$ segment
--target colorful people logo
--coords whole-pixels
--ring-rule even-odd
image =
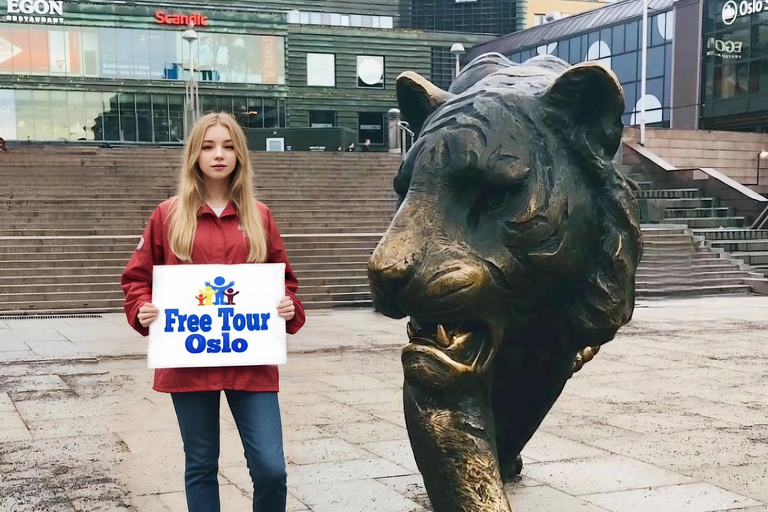
[[[206,280],[204,290],[198,290],[200,294],[195,297],[198,301],[198,306],[223,305],[235,305],[234,298],[240,292],[233,289],[235,282],[232,281],[225,285],[226,281],[223,276],[219,276],[214,279],[212,284]]]

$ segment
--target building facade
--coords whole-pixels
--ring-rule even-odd
[[[649,0],[645,107],[647,125],[677,128],[768,132],[768,3],[758,0]],[[481,53],[496,51],[519,63],[537,54],[553,54],[571,63],[599,59],[614,71],[624,88],[626,98],[625,125],[638,125],[641,99],[642,0],[625,0],[614,4],[509,35],[475,47],[464,58],[465,63]]]
[[[311,8],[282,1],[242,4],[180,1],[164,2],[161,7],[144,0],[111,3],[61,0],[0,0],[0,137],[14,141],[105,142],[180,144],[184,137],[185,86],[193,74],[197,80],[202,111],[230,111],[246,129],[338,126],[354,131],[360,141],[370,139],[373,144],[386,144],[385,113],[395,105],[395,78],[404,70],[414,70],[441,83],[450,82],[453,63],[447,50],[457,41],[468,47],[493,39],[491,35],[463,32],[414,30],[409,19],[401,18],[401,2],[355,3],[343,0],[312,1]],[[181,36],[191,21],[199,38],[189,43]]]
[[[542,25],[546,23],[591,10],[602,7],[609,3],[615,2],[616,0],[609,1],[601,0],[528,0],[526,8],[526,28]]]

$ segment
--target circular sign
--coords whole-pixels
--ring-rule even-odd
[[[376,59],[372,58],[368,58],[361,61],[358,65],[358,76],[363,83],[370,86],[381,83],[383,76],[383,69],[381,63]]]
[[[736,2],[733,0],[729,0],[724,4],[721,15],[722,16],[722,20],[725,25],[730,25],[736,20],[738,13],[738,8]]]

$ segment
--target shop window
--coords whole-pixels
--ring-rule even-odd
[[[362,112],[358,114],[358,126],[359,142],[364,143],[366,139],[370,140],[372,144],[382,144],[386,141],[384,139],[385,113],[380,113]]]
[[[38,105],[37,107],[47,108],[49,112],[51,123],[51,140],[60,141],[69,141],[70,137],[67,101],[67,91],[50,91],[49,95],[48,105]]]
[[[168,116],[168,96],[161,94],[152,94],[152,112],[153,120],[154,142],[170,142],[169,133],[170,124]]]
[[[640,45],[639,38],[639,22],[635,21],[625,25],[625,51],[631,51],[639,49]]]
[[[151,98],[149,94],[136,94],[135,98],[136,110],[137,141],[141,142],[153,142],[152,115],[152,111]]]
[[[276,99],[270,98],[266,98],[263,100],[264,108],[263,106],[264,114],[264,128],[275,128],[279,127],[279,120],[278,103]]]
[[[568,59],[568,63],[575,64],[581,61],[582,56],[581,47],[581,40],[577,37],[569,40],[570,47]]]
[[[17,109],[16,102],[16,91],[12,89],[0,89],[0,132],[6,140],[18,140],[16,113]]]
[[[236,97],[232,98],[232,102],[233,106],[232,113],[235,118],[240,126],[244,128],[248,128],[247,102],[247,99],[243,97]]]
[[[118,140],[127,141],[137,141],[135,101],[134,94],[130,93],[121,93],[119,97],[120,132],[121,136]]]
[[[625,51],[625,25],[618,25],[613,27],[612,28],[611,49],[614,55],[622,53]]]
[[[749,88],[749,71],[747,62],[738,64],[727,64],[722,66],[716,67],[714,71],[713,90],[713,95],[715,99],[724,99],[736,97],[746,94]]]
[[[184,138],[184,104],[185,100],[183,95],[175,95],[168,95],[168,102],[169,120],[170,124],[169,129],[169,137],[171,142],[183,142]]]
[[[621,55],[615,55],[612,57],[611,68],[618,77],[621,83],[624,83],[637,80],[639,78],[638,71],[638,52],[632,52]]]
[[[87,140],[87,128],[88,120],[86,119],[85,100],[85,93],[80,91],[70,91],[65,93],[66,95],[65,99],[68,110],[68,134],[69,140],[78,141]]]
[[[247,109],[246,115],[248,116],[248,128],[263,128],[263,105],[262,98],[248,98]]]
[[[384,57],[380,56],[357,56],[357,86],[363,88],[370,88],[383,89],[385,85],[384,72],[385,74],[384,61]]]
[[[306,53],[307,75],[307,86],[335,87],[335,54]]]
[[[309,111],[309,126],[312,128],[328,128],[336,126],[336,111]]]

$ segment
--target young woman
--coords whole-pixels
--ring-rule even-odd
[[[268,208],[253,198],[253,176],[244,133],[231,115],[213,113],[204,116],[194,126],[185,149],[178,196],[163,202],[150,217],[146,230],[122,277],[122,287],[126,294],[125,309],[130,324],[142,335],[148,335],[148,325],[157,318],[158,310],[152,305],[152,269],[154,265],[201,264],[285,263],[286,295],[279,304],[278,315],[287,320],[286,331],[295,334],[305,322],[304,309],[295,294],[298,287],[274,220]],[[179,423],[185,454],[185,487],[189,512],[216,512],[220,511],[218,479],[219,437],[219,406],[221,391],[225,393],[242,441],[254,488],[253,510],[261,512],[286,512],[286,469],[283,451],[282,430],[278,399],[278,371],[276,366],[156,369],[153,390],[170,393]]]

